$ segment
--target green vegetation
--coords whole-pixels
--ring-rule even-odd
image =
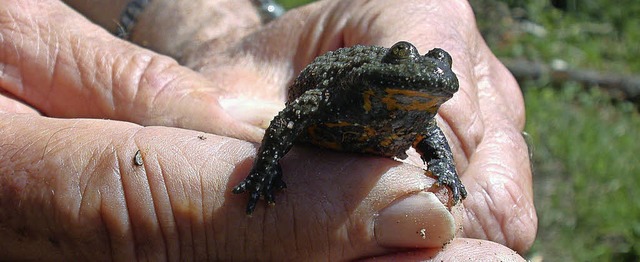
[[[521,13],[515,18],[533,22],[546,30],[543,35],[529,34],[521,34],[510,43],[492,47],[497,54],[512,57],[525,57],[531,60],[550,61],[554,59],[560,59],[567,61],[570,65],[613,72],[640,72],[640,63],[637,58],[640,54],[640,45],[636,44],[640,37],[640,31],[638,27],[640,23],[640,4],[634,0],[626,0],[614,2],[605,0],[567,1],[565,10],[553,7],[550,0],[511,0],[506,2],[510,3],[510,7]],[[482,19],[482,13],[477,13],[478,19]]]
[[[536,204],[539,218],[539,234],[531,254],[540,256],[549,261],[637,261],[640,256],[640,179],[640,165],[636,153],[640,152],[640,145],[637,141],[637,136],[640,132],[640,117],[631,103],[618,103],[614,106],[598,88],[587,91],[571,83],[566,83],[560,91],[549,88],[534,88],[532,84],[524,84],[528,87],[525,93],[528,121],[526,129],[531,136],[535,152],[534,156]]]
[[[534,151],[534,186],[539,223],[538,238],[530,254],[546,261],[636,261],[640,259],[640,164],[637,159],[640,148],[637,138],[640,133],[640,117],[637,106],[627,102],[615,100],[596,87],[584,87],[572,82],[552,84],[547,80],[521,82],[527,108],[527,130],[531,135]],[[554,7],[550,1],[507,1],[499,2],[486,0],[475,4],[479,24],[493,50],[501,57],[524,59],[550,64],[556,61],[564,61],[569,67],[599,70],[603,72],[632,74],[640,72],[639,49],[637,44],[640,39],[640,19],[637,15],[640,10],[640,2],[627,0],[613,3],[602,0],[574,1],[555,1],[561,8]],[[496,17],[495,10],[503,10],[502,28],[495,28],[497,24],[482,20],[485,14]],[[491,10],[482,9],[481,4],[496,7]]]
[[[637,105],[612,99],[597,87],[584,87],[572,82],[552,84],[545,80],[522,82],[527,110],[527,130],[531,136],[534,149],[534,186],[539,223],[538,237],[530,255],[549,261],[638,261],[640,257],[640,170],[639,152],[640,116]],[[640,61],[634,58],[640,54],[638,29],[640,2],[629,0],[613,3],[602,0],[566,1],[564,8],[555,8],[550,1],[526,1],[507,1],[512,18],[510,26],[520,28],[512,31],[501,29],[500,34],[486,35],[493,50],[501,57],[518,58],[549,63],[555,60],[565,61],[570,67],[630,74],[640,72]],[[534,24],[544,31],[523,29],[523,25],[530,26]],[[483,13],[477,12],[479,23],[482,26]],[[510,38],[505,38],[504,32],[508,32]],[[492,32],[485,28],[482,32]]]
[[[613,99],[596,87],[584,87],[572,82],[554,84],[544,80],[521,82],[527,107],[527,131],[530,135],[534,153],[534,186],[539,223],[538,239],[528,256],[550,261],[640,261],[640,141],[640,116],[637,105]],[[503,0],[472,0],[480,29],[497,56],[549,63],[560,60],[566,62],[570,67],[629,74],[640,73],[640,29],[640,1],[626,0],[614,2],[603,0]],[[283,5],[289,8],[310,1],[282,0]]]
[[[285,8],[290,9],[294,7],[302,5],[308,3],[315,1],[313,0],[278,0],[277,2],[285,7]]]

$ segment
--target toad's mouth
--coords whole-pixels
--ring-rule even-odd
[[[364,92],[364,107],[366,111],[371,110],[372,104],[377,102],[383,104],[387,110],[392,111],[398,110],[405,111],[424,111],[434,113],[438,110],[439,106],[446,101],[449,97],[442,96],[433,94],[428,92],[393,88],[385,88],[379,92],[375,92],[372,90],[368,90]]]

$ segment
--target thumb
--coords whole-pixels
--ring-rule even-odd
[[[442,248],[438,249],[419,249],[370,258],[363,261],[499,261],[503,262],[510,261],[526,261],[519,254],[507,247],[491,241],[476,239],[456,238]]]
[[[261,137],[262,130],[257,127],[267,122],[278,109],[276,105],[251,101],[243,101],[227,95],[220,87],[221,83],[217,84],[180,65],[173,59],[152,52],[116,38],[72,10],[59,1],[22,1],[9,1],[0,7],[0,17],[4,22],[0,23],[0,87],[13,96],[48,116],[73,118],[78,117],[105,118],[129,121],[145,125],[164,125],[194,129],[256,141]],[[244,107],[246,103],[254,106]]]

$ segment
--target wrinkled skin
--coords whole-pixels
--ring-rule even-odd
[[[170,1],[156,0],[140,18],[138,28],[150,28],[133,33],[131,39],[156,51],[151,51],[119,40],[58,1],[6,0],[0,7],[0,211],[0,253],[3,259],[73,260],[78,258],[133,259],[301,260],[342,260],[371,257],[444,260],[485,257],[500,260],[523,260],[511,250],[525,252],[534,240],[537,223],[532,199],[531,172],[525,143],[520,134],[525,122],[523,102],[517,84],[485,45],[474,26],[474,17],[465,1],[322,1],[291,12],[263,28],[251,6],[241,1]],[[460,82],[460,90],[440,108],[437,120],[451,144],[460,176],[470,195],[452,214],[440,208],[443,192],[424,192],[434,181],[421,174],[417,156],[410,155],[407,162],[295,146],[282,162],[290,189],[269,212],[256,210],[250,219],[243,211],[244,200],[231,195],[231,187],[239,182],[249,170],[265,125],[282,107],[289,81],[318,54],[356,44],[388,46],[400,40],[412,41],[422,53],[435,45],[448,51],[455,62],[453,68]],[[407,223],[394,224],[392,213],[413,216],[417,222],[436,225],[415,238],[416,229]],[[108,8],[79,9],[96,21],[113,21],[113,17],[97,19],[100,14],[109,14]],[[141,150],[143,166],[134,164],[135,151]],[[443,249],[435,237],[447,240],[458,236]],[[388,232],[409,232],[397,238]],[[311,190],[303,190],[305,184],[314,185]]]

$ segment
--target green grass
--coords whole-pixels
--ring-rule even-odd
[[[640,115],[637,107],[627,102],[615,101],[597,88],[586,88],[570,82],[554,86],[541,80],[520,83],[524,91],[527,113],[526,131],[530,134],[534,153],[534,191],[539,223],[538,237],[529,255],[548,261],[640,261],[640,141]],[[552,6],[549,0],[472,0],[480,27],[493,51],[501,57],[518,58],[549,63],[555,60],[565,61],[572,67],[620,73],[633,74],[640,72],[640,29],[640,0],[626,0],[614,2],[604,0],[567,0],[567,9],[563,11]],[[544,34],[535,34],[521,29],[522,21],[527,21],[544,29]],[[310,1],[282,0],[287,8]],[[515,14],[513,19],[503,19],[505,15]]]
[[[545,28],[546,34],[538,35],[528,33],[517,35],[511,42],[493,46],[495,52],[499,55],[505,55],[511,57],[524,57],[531,60],[540,61],[564,60],[573,66],[585,67],[612,72],[640,72],[640,62],[637,58],[640,54],[640,45],[636,44],[640,37],[640,31],[638,27],[640,23],[640,3],[636,0],[625,0],[614,2],[606,0],[566,0],[569,4],[568,10],[564,11],[553,7],[550,0],[509,0],[510,6],[526,14],[519,17]],[[482,19],[484,14],[478,13],[478,19]],[[476,0],[476,2],[487,2],[487,0]]]
[[[630,103],[612,104],[605,94],[595,89],[586,92],[575,85],[567,84],[559,91],[548,88],[535,88],[533,84],[525,84],[527,88],[525,94],[528,121],[526,129],[531,136],[534,147],[535,186],[536,202],[539,218],[539,234],[532,252],[552,261],[583,261],[636,260],[640,258],[640,179],[639,146],[637,138],[640,133],[640,116]]]
[[[308,3],[315,1],[313,0],[278,0],[277,2],[282,5],[286,8],[289,9]]]
[[[534,152],[534,190],[539,223],[538,236],[530,256],[536,255],[548,261],[640,261],[640,160],[640,115],[634,104],[613,100],[597,88],[585,88],[569,81],[554,87],[543,81],[523,83],[527,115],[527,130],[531,135]],[[640,52],[637,44],[640,38],[637,28],[639,21],[640,2],[627,0],[610,4],[603,0],[567,1],[572,7],[564,11],[552,7],[549,1],[532,0],[528,1],[506,1],[518,12],[523,12],[525,20],[541,26],[547,32],[543,35],[517,31],[509,41],[500,41],[504,35],[500,35],[491,41],[493,50],[502,57],[521,58],[549,63],[554,60],[565,60],[571,67],[630,74],[640,72],[640,60],[636,59]],[[477,14],[479,20],[483,19],[483,14]],[[520,25],[516,21],[511,26]]]

